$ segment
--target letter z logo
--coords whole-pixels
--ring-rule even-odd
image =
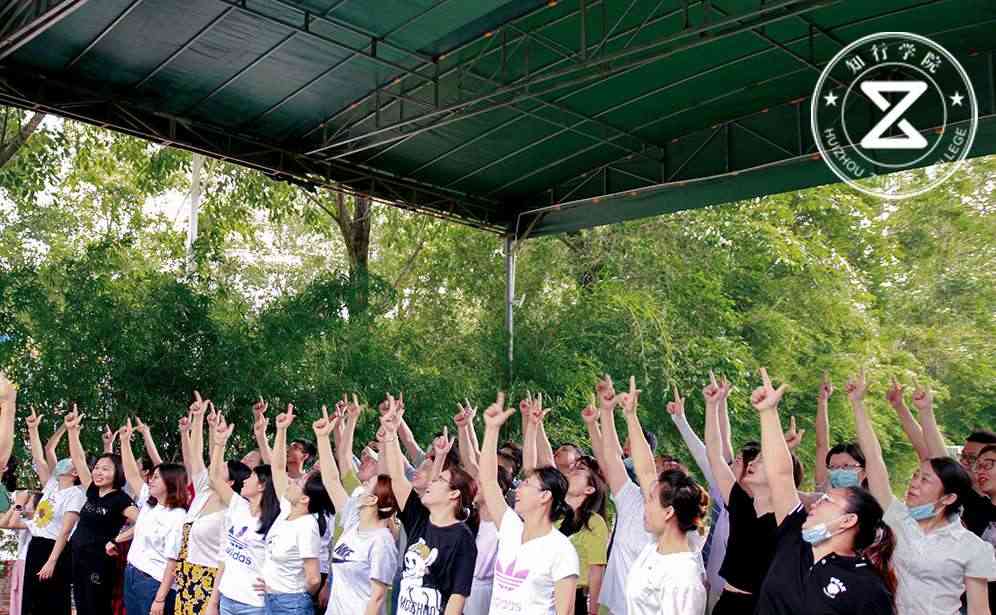
[[[863,81],[859,88],[880,110],[889,112],[862,138],[860,146],[867,149],[924,149],[928,144],[927,140],[905,119],[901,119],[903,114],[918,100],[927,89],[927,84],[922,81]],[[906,94],[894,107],[882,94],[885,92],[897,92]],[[904,133],[905,137],[884,137],[883,134],[895,125]]]

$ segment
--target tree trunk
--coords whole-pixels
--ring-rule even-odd
[[[14,156],[17,152],[27,141],[33,133],[37,130],[46,114],[39,112],[35,112],[29,121],[23,124],[20,130],[10,142],[6,142],[6,134],[0,136],[4,141],[0,143],[0,167],[5,166]]]

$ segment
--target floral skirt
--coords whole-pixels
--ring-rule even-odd
[[[192,564],[186,560],[189,534],[192,523],[186,523],[183,528],[183,538],[177,563],[175,580],[177,587],[175,607],[175,615],[203,615],[210,600],[215,584],[217,573],[217,568]]]

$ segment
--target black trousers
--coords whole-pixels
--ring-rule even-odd
[[[101,549],[73,549],[72,573],[73,593],[76,611],[76,615],[109,615],[112,611],[112,599],[115,580],[115,571],[114,560],[106,555],[101,544]]]
[[[56,564],[53,576],[46,580],[40,580],[37,575],[48,560],[55,545],[55,540],[37,537],[33,537],[29,544],[26,556],[22,598],[22,615],[70,615],[71,556],[68,543],[63,550]]]
[[[754,613],[757,605],[757,597],[753,594],[743,594],[724,590],[713,610],[711,615],[750,615]]]

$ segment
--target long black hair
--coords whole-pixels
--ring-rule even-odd
[[[320,474],[316,472],[312,472],[307,478],[302,489],[303,495],[308,497],[308,513],[316,516],[319,530],[319,535],[324,535],[327,527],[327,516],[335,514],[334,506],[321,478]]]
[[[972,478],[959,462],[949,457],[935,457],[928,460],[932,468],[942,484],[943,495],[954,494],[958,497],[953,503],[945,506],[944,513],[945,517],[950,517],[961,512],[965,501],[972,494]]]
[[[559,470],[551,466],[534,468],[527,476],[536,476],[542,490],[551,493],[551,504],[549,512],[549,520],[555,522],[559,519],[563,519],[562,525],[574,525],[574,511],[566,501],[568,486],[568,481]]]
[[[15,455],[11,454],[8,460],[7,465],[3,472],[2,477],[0,481],[10,494],[17,490],[17,478],[18,460]]]
[[[247,465],[237,460],[227,460],[227,467],[229,480],[232,481],[232,489],[235,494],[240,494],[245,481],[253,471]]]
[[[591,530],[590,523],[591,516],[596,513],[604,518],[608,488],[600,472],[600,467],[596,459],[589,456],[582,456],[577,462],[575,468],[585,468],[589,485],[594,491],[587,495],[573,515],[570,524],[566,521],[560,525],[560,529],[566,536],[570,536],[584,528]]]
[[[272,472],[270,464],[261,464],[252,470],[259,481],[263,483],[264,487],[260,503],[260,521],[258,532],[265,537],[280,514],[280,502],[275,490],[272,479]]]
[[[857,530],[852,548],[866,559],[885,584],[891,595],[895,595],[897,584],[896,576],[890,562],[896,546],[894,533],[884,520],[884,510],[874,496],[866,489],[852,486],[846,488],[847,512],[855,514],[858,519]]]

